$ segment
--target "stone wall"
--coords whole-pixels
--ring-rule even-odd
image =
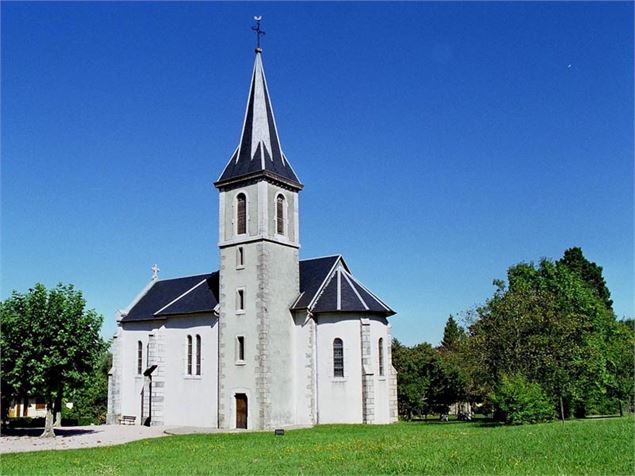
[[[121,375],[120,362],[121,358],[120,353],[120,337],[121,329],[118,329],[117,333],[113,336],[113,340],[111,345],[112,359],[112,366],[108,375],[108,402],[106,422],[108,424],[117,424],[119,419],[121,416],[121,408],[120,383]]]
[[[360,335],[362,366],[362,415],[364,423],[374,423],[375,406],[374,383],[374,376],[371,345],[371,331],[369,318],[360,318]]]

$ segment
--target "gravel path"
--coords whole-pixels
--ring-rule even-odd
[[[165,431],[167,427],[148,427],[137,425],[101,425],[99,426],[87,426],[65,427],[54,430],[57,436],[53,438],[38,438],[43,429],[6,430],[0,437],[0,454],[5,453],[50,450],[72,449],[114,445],[142,439],[166,436]]]

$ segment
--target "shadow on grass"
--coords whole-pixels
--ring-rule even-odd
[[[431,417],[427,419],[421,418],[413,418],[408,422],[433,426],[438,425],[442,426],[455,425],[483,426],[485,427],[496,426],[500,426],[502,423],[491,418],[485,417],[476,417],[469,421],[462,421],[455,418],[451,418],[447,421],[442,421],[437,418]]]
[[[3,428],[1,432],[0,436],[25,437],[39,437],[43,432],[45,428]],[[91,433],[95,433],[95,430],[72,428],[56,428],[54,429],[56,437],[67,437]]]

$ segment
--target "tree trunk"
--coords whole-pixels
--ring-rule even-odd
[[[562,422],[564,423],[565,419],[564,412],[563,398],[564,397],[560,396],[560,410]]]
[[[623,408],[621,399],[618,400],[619,404],[619,408],[620,416],[621,417],[625,416],[623,414]]]
[[[62,426],[61,420],[62,418],[62,391],[59,391],[55,399],[54,406],[55,416],[54,423],[53,427],[57,428]]]
[[[47,404],[47,411],[45,419],[45,426],[44,431],[41,436],[42,438],[51,437],[55,437],[53,426],[54,420],[53,422],[54,417],[53,412],[53,402],[49,401]]]

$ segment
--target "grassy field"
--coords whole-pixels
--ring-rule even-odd
[[[614,418],[510,427],[455,422],[403,423],[387,426],[327,425],[305,430],[288,431],[285,436],[276,437],[271,433],[253,433],[175,436],[135,442],[119,446],[88,449],[10,454],[1,456],[1,475],[24,474],[214,474],[455,474],[634,474],[634,418]]]

